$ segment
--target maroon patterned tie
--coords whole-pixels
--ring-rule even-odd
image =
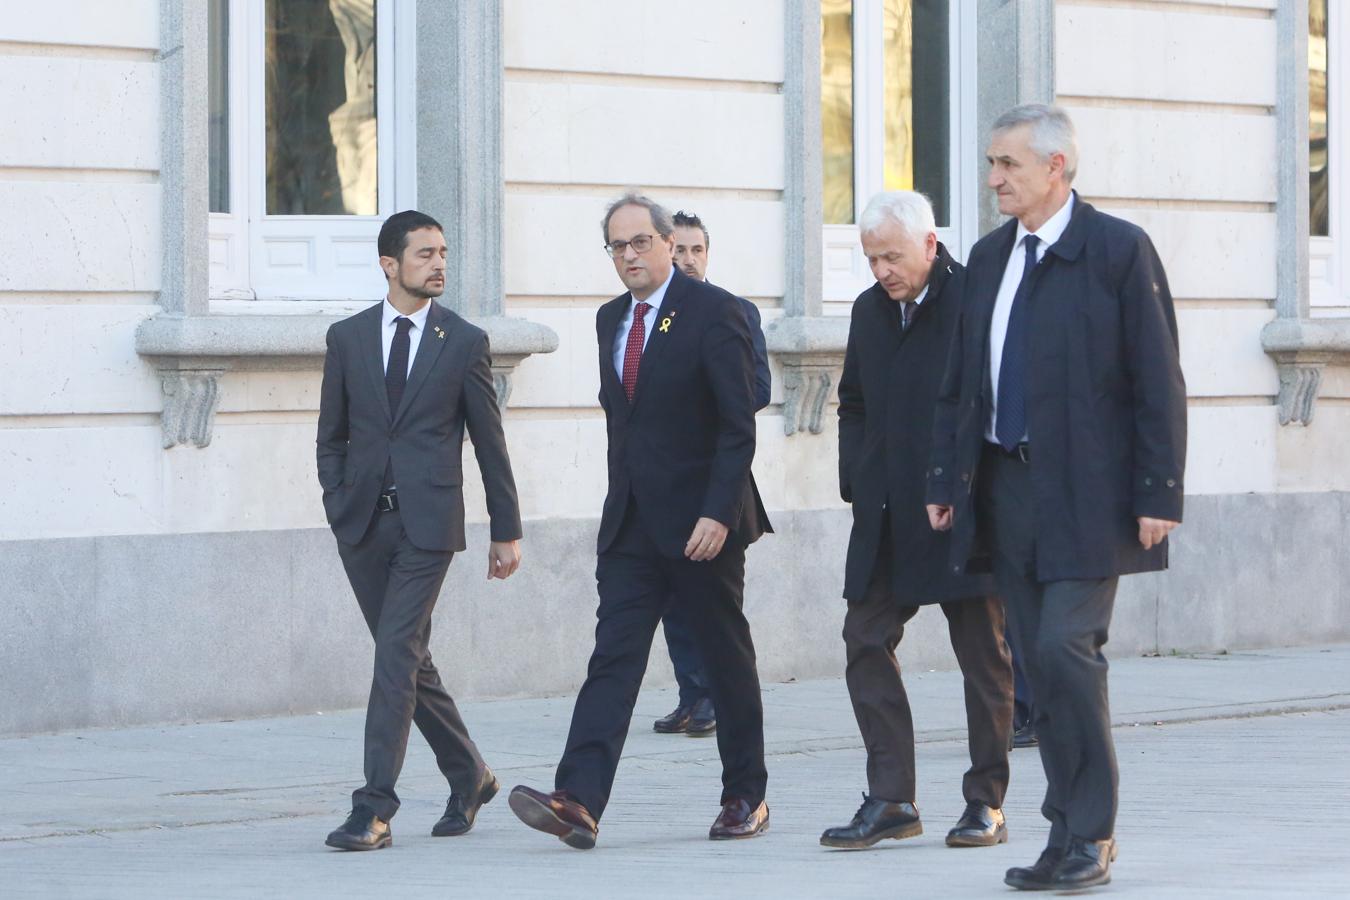
[[[635,308],[633,320],[627,339],[623,367],[622,382],[628,399],[631,403],[635,393],[639,367],[645,339],[645,316],[651,305],[645,302],[638,302]]]

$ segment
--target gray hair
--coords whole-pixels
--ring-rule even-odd
[[[994,123],[992,129],[993,133],[1005,132],[1025,125],[1030,127],[1030,148],[1043,160],[1047,161],[1055,153],[1063,154],[1065,161],[1065,181],[1071,184],[1076,175],[1079,161],[1079,151],[1075,127],[1067,112],[1059,106],[1042,104],[1025,104],[1013,108],[1002,114]]]
[[[912,191],[890,191],[876,194],[869,201],[858,220],[860,235],[872,234],[889,221],[900,225],[914,240],[924,240],[929,233],[937,233],[933,209],[929,199],[921,193]]]
[[[669,238],[673,233],[674,226],[672,214],[664,207],[649,198],[634,191],[629,191],[608,206],[602,221],[602,232],[605,242],[609,242],[608,229],[609,221],[617,210],[626,206],[638,206],[648,210],[654,226],[661,238]]]

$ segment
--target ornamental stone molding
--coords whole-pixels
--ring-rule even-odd
[[[1279,372],[1279,417],[1281,425],[1311,425],[1323,370],[1328,365],[1350,367],[1350,318],[1301,319],[1277,318],[1264,327],[1261,337],[1263,348],[1276,362]]]
[[[782,373],[784,434],[788,436],[801,432],[820,434],[824,429],[824,412],[836,389],[844,359],[850,321],[847,317],[814,317],[786,316],[771,323],[766,329],[767,349],[779,359]]]
[[[326,329],[346,316],[322,315],[210,315],[192,316],[160,314],[143,322],[136,332],[136,351],[159,370],[164,397],[162,432],[164,448],[188,444],[202,449],[210,443],[219,390],[219,377],[230,371],[321,371],[326,351]],[[559,337],[547,326],[521,319],[496,316],[470,320],[489,334],[493,378],[499,407],[505,409],[515,368],[529,355],[556,351]]]

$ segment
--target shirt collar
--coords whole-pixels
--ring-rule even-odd
[[[917,305],[921,305],[924,301],[929,291],[929,285],[925,284],[923,288],[913,301]]]
[[[403,315],[390,302],[386,296],[383,303],[382,314],[382,321],[385,328],[393,327],[394,319]],[[411,321],[414,329],[420,330],[424,328],[432,303],[430,299],[419,311],[405,317]]]
[[[1070,195],[1062,207],[1055,213],[1035,232],[1029,232],[1019,221],[1014,246],[1019,246],[1024,238],[1029,234],[1035,234],[1047,249],[1059,240],[1071,220],[1075,194],[1071,191]]]
[[[634,312],[638,302],[644,302],[650,305],[653,309],[658,310],[663,302],[666,292],[674,277],[675,268],[673,264],[670,272],[664,283],[645,300],[639,301],[630,295],[630,314]]]

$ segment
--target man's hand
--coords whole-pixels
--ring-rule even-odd
[[[701,517],[697,521],[685,548],[684,555],[692,561],[705,561],[713,559],[720,553],[729,531],[725,525],[711,518]]]
[[[948,531],[952,526],[953,507],[946,505],[927,504],[926,508],[931,528],[936,531]]]
[[[488,580],[495,578],[504,579],[509,578],[519,568],[521,561],[521,553],[518,539],[513,541],[491,542],[488,557]]]
[[[1171,530],[1178,526],[1179,522],[1140,516],[1138,520],[1139,526],[1139,540],[1143,548],[1147,550],[1161,543]]]

